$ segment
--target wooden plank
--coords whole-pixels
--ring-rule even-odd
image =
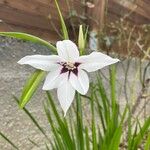
[[[132,12],[130,16],[128,17],[130,18],[134,21],[136,22],[134,23],[142,24],[150,22],[150,8],[149,11],[146,11],[145,8],[147,4],[147,7],[150,7],[150,2],[148,3],[142,3],[146,5],[143,8],[139,7],[139,6],[141,2],[142,1],[136,1],[136,3],[128,2],[130,1],[125,1],[122,3],[121,1],[117,0],[110,0],[109,3],[109,7],[110,5],[109,9],[110,11],[115,12],[119,14],[121,15],[119,16],[122,16],[128,13]]]
[[[48,18],[37,15],[34,15],[26,12],[26,13],[22,11],[19,11],[15,9],[5,6],[1,6],[0,4],[0,19],[5,21],[6,23],[10,23],[23,26],[30,27],[37,27],[43,29],[50,29],[51,25],[50,27],[50,21],[52,21]],[[55,25],[59,27],[59,22],[56,20],[51,20],[55,22]]]
[[[54,0],[0,0],[0,19],[14,27],[16,31],[27,28],[27,29],[31,28],[31,31],[37,29],[41,34],[40,30],[48,31],[54,33],[52,25],[56,28],[60,30],[60,23],[58,13],[54,4]],[[135,4],[130,2],[124,1],[126,2],[122,4],[120,0],[108,0],[108,18],[110,18],[110,20],[116,20],[128,13],[135,7],[137,7],[133,13],[128,17],[128,20],[132,22],[134,24],[141,24],[150,23],[150,11],[149,7],[150,1],[148,0],[137,0]],[[79,16],[83,14],[86,10],[87,9],[88,10],[86,14],[86,15],[91,17],[92,19],[87,21],[89,23],[90,27],[98,29],[101,28],[104,21],[104,18],[105,0],[96,0],[95,3],[95,7],[91,9],[88,9],[84,7],[86,6],[80,2],[82,1],[76,0],[77,1],[71,0],[67,0],[69,1],[71,10],[76,10]],[[60,4],[63,15],[65,17],[65,21],[67,21],[69,27],[71,26],[68,18],[70,11],[66,2],[66,0],[58,0],[59,4]],[[79,21],[74,22],[78,25]],[[90,21],[93,19],[94,21]],[[48,18],[50,17],[51,19]]]
[[[34,35],[40,37],[41,37],[46,40],[55,43],[55,41],[61,40],[60,39],[60,37],[53,31],[47,30],[43,30],[42,28],[42,30],[38,28],[31,28],[31,27],[29,28],[15,25],[11,24],[6,24],[2,22],[0,24],[0,31],[2,32],[6,32],[10,31],[14,32],[15,31],[22,32]]]
[[[96,1],[94,2],[96,3],[93,3],[95,7],[93,8],[95,9],[88,9],[88,16],[90,16],[94,20],[96,21],[92,21],[91,19],[90,24],[90,26],[92,30],[102,29],[104,25],[104,14],[105,16],[104,12],[105,14],[106,1],[104,0],[98,0]]]
[[[150,1],[142,0],[138,0],[136,3],[138,7],[145,11],[148,15],[149,13],[148,18],[150,15],[150,7],[149,9],[150,5]]]
[[[21,26],[21,28],[38,28],[40,30],[48,30],[52,31],[57,29],[59,33],[60,31],[60,21],[56,7],[53,0],[9,0],[0,0],[0,19],[4,21],[6,23],[15,26],[16,32],[17,30],[18,32],[17,27]],[[58,1],[61,7],[61,8],[64,18],[68,19],[65,21],[67,22],[69,21],[68,18],[70,11],[69,13],[69,8],[66,3],[66,0],[61,0],[59,1]],[[75,9],[79,15],[81,13],[85,10],[81,9],[84,7],[82,5],[78,5],[80,4],[78,0],[77,1],[69,0],[72,4],[70,7]]]
[[[33,14],[39,15],[42,16],[48,16],[50,14],[55,17],[56,16],[58,16],[58,11],[57,13],[56,7],[54,1],[54,0],[53,1],[47,0],[49,1],[45,0],[31,0],[33,1],[29,0],[1,0],[0,3],[2,5],[7,6],[11,8],[15,8],[15,9],[19,10]],[[60,6],[62,6],[61,9],[62,12],[64,17],[66,17],[68,15],[69,11],[68,7],[66,3],[66,0],[61,0]],[[74,8],[79,14],[82,13],[82,5],[78,5],[80,4],[79,2],[77,6],[77,2],[73,2],[73,4],[75,8]]]
[[[137,5],[135,4],[127,3],[121,4],[119,3],[115,0],[110,0],[108,4],[108,11],[110,15],[113,14],[114,14],[118,16],[118,18],[125,16],[125,15],[130,13],[132,10],[132,12],[128,17],[129,21],[133,22],[135,24],[143,24],[143,23],[145,24],[150,22],[150,17],[147,12],[146,12],[142,9],[137,7]]]

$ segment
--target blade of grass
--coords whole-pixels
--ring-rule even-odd
[[[109,150],[118,150],[119,148],[120,141],[121,139],[122,127],[121,126],[117,128],[112,139],[111,138],[111,142],[109,146]]]
[[[150,148],[150,132],[147,138],[147,140],[144,147],[144,150],[149,150]]]
[[[46,73],[45,72],[40,70],[36,70],[29,78],[28,80],[27,80],[22,92],[21,99],[19,103],[20,108],[23,108],[29,101],[39,86],[39,85],[43,79]]]
[[[109,101],[107,96],[106,91],[105,89],[100,75],[98,76],[97,77],[98,85],[97,83],[98,87],[98,92],[100,95],[102,102],[102,107],[104,111],[105,120],[106,124],[106,128],[107,127],[110,121],[110,106]]]
[[[110,68],[110,80],[111,94],[112,106],[112,110],[115,110],[116,104],[116,91],[115,86],[116,88],[116,81],[115,83],[116,79],[115,76],[116,78],[116,70],[114,65],[113,64]]]
[[[144,124],[141,128],[139,132],[136,136],[134,140],[133,147],[132,145],[132,150],[137,149],[141,141],[142,141],[145,134],[148,130],[150,127],[150,116],[144,123]]]
[[[76,92],[76,104],[77,110],[76,114],[77,122],[77,131],[76,129],[77,133],[78,149],[80,150],[83,150],[84,148],[84,143],[83,132],[84,128],[83,130],[83,125],[82,110],[81,97],[78,92],[77,94]]]
[[[132,115],[130,106],[127,102],[128,113],[129,112],[127,121],[128,131],[127,136],[128,146],[128,150],[132,142],[132,128],[131,121]]]
[[[3,36],[11,37],[23,40],[28,41],[35,43],[41,44],[49,48],[52,52],[56,53],[57,51],[57,50],[53,45],[46,41],[40,38],[33,35],[27,34],[28,33],[14,32],[0,32],[0,35]]]
[[[0,131],[0,136],[2,136],[2,138],[3,138],[14,148],[18,150],[20,149],[8,138],[1,132]]]
[[[99,129],[98,127],[98,134],[99,132],[98,137],[99,141],[98,145],[98,149],[102,150],[100,149],[102,149],[102,145],[104,141],[103,142],[103,137],[101,131],[100,127]]]
[[[69,115],[69,123],[68,123],[70,127],[71,137],[72,135],[72,140],[75,141],[76,140],[75,137],[76,139],[75,134],[75,124],[76,126],[74,119],[73,121],[74,112],[73,114],[73,109],[71,107]]]
[[[127,103],[124,109],[123,113],[121,117],[120,124],[120,126],[124,124],[123,123],[125,119],[128,109]]]
[[[59,15],[61,23],[62,30],[64,39],[69,39],[67,28],[64,20],[59,6],[57,0],[55,0],[55,2]]]
[[[57,142],[57,146],[58,145],[60,149],[64,149],[63,146],[62,140],[60,138],[59,134],[56,129],[57,129],[54,125],[54,123],[51,117],[51,115],[49,110],[47,106],[49,106],[44,104],[44,109],[49,123],[52,129],[52,131],[55,137],[55,145]]]
[[[47,91],[46,93],[48,98],[49,106],[51,109],[54,115],[59,126],[60,137],[61,135],[64,140],[62,141],[65,142],[66,146],[67,144],[68,149],[74,150],[75,148],[75,143],[73,143],[71,136],[69,132],[69,128],[67,128],[63,120],[62,120],[60,115],[59,115],[54,103],[52,98],[49,92]]]
[[[90,102],[91,106],[92,118],[91,122],[92,120],[92,140],[93,150],[98,150],[97,137],[96,127],[95,122],[95,113],[94,109],[95,111],[94,106],[94,93],[93,88],[91,83],[91,104]]]
[[[98,113],[102,124],[103,132],[104,134],[106,132],[106,128],[105,124],[106,124],[104,117],[103,113],[104,115],[103,110],[103,109],[99,102],[98,98],[96,93],[94,94],[97,106],[98,110]]]
[[[39,145],[35,142],[29,138],[28,139],[32,144],[38,148],[39,148]]]
[[[86,150],[90,150],[90,146],[89,133],[87,126],[85,129],[85,139],[86,143],[85,141],[86,145]]]
[[[118,121],[119,117],[118,118],[119,113],[118,104],[117,106],[116,97],[116,69],[115,65],[112,65],[110,68],[110,82],[111,94],[111,98],[112,112],[112,119],[113,123],[112,123],[114,126],[115,129],[118,125]]]

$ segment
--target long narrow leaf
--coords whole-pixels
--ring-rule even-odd
[[[91,121],[92,127],[92,140],[93,150],[98,150],[97,137],[96,125],[95,120],[95,115],[94,100],[94,93],[93,89],[95,88],[92,87],[92,83],[91,85],[91,104],[90,102],[91,106],[92,117]]]
[[[53,121],[49,110],[47,106],[48,105],[44,105],[44,109],[49,123],[52,129],[52,131],[55,137],[55,144],[57,143],[57,146],[58,145],[60,149],[64,149],[63,146],[62,139],[60,137],[58,132],[57,131],[57,127],[54,126],[54,122]],[[56,145],[55,145],[55,146],[56,146]]]
[[[57,0],[55,0],[55,2],[59,15],[61,23],[62,30],[64,39],[69,39],[67,28],[62,15],[60,8],[58,4]]]
[[[150,132],[147,138],[147,140],[145,144],[144,150],[149,150],[150,148]]]
[[[49,92],[46,92],[48,98],[49,106],[50,107],[59,126],[59,131],[61,138],[62,136],[63,141],[66,145],[68,148],[69,149],[74,150],[75,148],[75,143],[73,143],[71,136],[69,132],[69,128],[67,127],[65,122],[64,122],[62,118],[61,120],[61,115],[59,115],[59,114],[54,103],[52,98]]]
[[[24,40],[33,42],[34,43],[42,44],[43,45],[49,48],[52,52],[56,52],[56,49],[53,45],[46,41],[40,38],[33,35],[27,34],[28,33],[14,32],[0,32],[0,35],[3,36],[11,37]]]
[[[80,93],[76,93],[76,104],[77,110],[76,114],[77,118],[77,140],[79,149],[78,147],[79,150],[80,150],[84,149],[84,145],[83,130],[83,121],[82,114],[82,110],[81,106],[82,108],[81,102],[81,98],[79,94]]]
[[[118,150],[119,148],[120,141],[121,139],[122,127],[121,126],[117,128],[115,132],[113,137],[109,146],[109,150]]]
[[[148,130],[149,128],[150,130],[150,116],[145,122],[142,128],[141,128],[139,132],[135,138],[132,148],[132,150],[139,148],[138,147],[138,146],[142,140],[145,134]]]
[[[20,108],[22,108],[26,105],[33,95],[37,89],[39,85],[43,79],[46,73],[45,72],[40,70],[36,70],[30,77],[27,81],[23,89],[21,98],[20,103]]]
[[[89,133],[87,126],[85,129],[85,137],[86,141],[85,139],[86,143],[86,150],[90,150],[90,146]]]
[[[0,131],[0,136],[1,136],[14,148],[18,150],[20,149],[10,140],[1,132]]]

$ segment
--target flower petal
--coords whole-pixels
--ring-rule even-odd
[[[69,40],[64,40],[62,41],[58,41],[56,45],[57,47],[57,51],[59,56],[63,58],[67,61],[71,62],[75,60],[74,59],[78,58],[79,56],[79,52],[77,47],[76,44]]]
[[[118,59],[114,59],[109,56],[99,52],[93,52],[89,55],[87,55],[79,57],[80,58],[75,61],[82,63],[79,67],[81,69],[83,69],[89,72],[91,72],[95,71],[104,67],[118,62],[120,60]]]
[[[62,108],[64,112],[64,117],[66,114],[66,113],[70,106],[73,100],[75,95],[75,91],[71,85],[69,81],[68,83],[68,79],[66,80],[64,80],[60,86],[59,86],[57,91],[58,99]]]
[[[49,71],[53,70],[59,66],[61,66],[56,62],[60,62],[61,60],[61,58],[59,56],[55,55],[50,55],[52,56],[48,55],[49,56],[43,55],[33,55],[29,56],[26,56],[22,58],[22,59],[17,62],[22,65],[23,64],[27,64],[37,69],[40,69],[45,71]]]
[[[76,89],[80,94],[84,94],[82,95],[86,94],[89,88],[89,80],[88,76],[86,72],[82,70],[78,70],[78,75],[77,76],[73,73],[70,74],[69,81],[75,90]]]
[[[62,67],[60,67],[56,70],[48,73],[48,74],[46,78],[42,89],[45,90],[50,90],[58,87],[61,82],[66,79],[68,79],[68,72],[61,74],[60,75]]]

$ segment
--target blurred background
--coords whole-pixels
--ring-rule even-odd
[[[72,40],[76,41],[78,37],[78,31],[81,24],[86,28],[88,27],[88,41],[87,52],[96,50],[101,51],[115,57],[117,57],[122,61],[117,66],[117,89],[118,103],[123,107],[127,102],[134,106],[132,112],[134,117],[139,116],[143,119],[150,115],[150,52],[150,0],[68,0],[58,0],[64,19],[69,30],[69,35]],[[8,38],[0,36],[0,131],[3,131],[11,139],[24,150],[33,149],[38,149],[29,139],[33,139],[41,146],[40,150],[41,150],[43,145],[42,136],[30,120],[18,107],[16,103],[12,98],[12,94],[19,96],[26,79],[34,69],[27,66],[21,66],[17,64],[17,61],[24,56],[34,54],[48,54],[51,52],[45,46],[11,38]],[[57,41],[62,39],[61,28],[58,13],[55,5],[54,0],[0,0],[0,31],[23,32],[35,35],[48,41],[54,44]],[[31,101],[27,106],[27,107],[36,117],[44,128],[48,130],[48,128],[42,105],[45,98],[44,92],[41,92],[41,87]],[[109,89],[109,73],[108,68],[100,70],[100,72],[103,77],[106,89]],[[0,137],[0,150],[11,150],[11,146]],[[91,80],[95,79],[91,74]],[[56,94],[54,90],[53,94]]]
[[[150,0],[86,0],[80,0],[82,1],[74,0],[59,0],[60,7],[68,28],[70,31],[70,36],[72,39],[76,39],[78,35],[78,26],[81,24],[89,27],[89,32],[96,32],[96,35],[99,40],[99,44],[98,46],[104,50],[111,51],[115,51],[118,53],[128,54],[130,50],[130,54],[138,56],[144,53],[143,50],[147,50],[148,43],[149,38],[150,8]],[[55,8],[54,0],[25,0],[27,1],[19,0],[0,0],[0,31],[17,31],[29,33],[38,36],[47,40],[51,42],[54,42],[61,39],[61,31],[59,19],[56,7]]]

